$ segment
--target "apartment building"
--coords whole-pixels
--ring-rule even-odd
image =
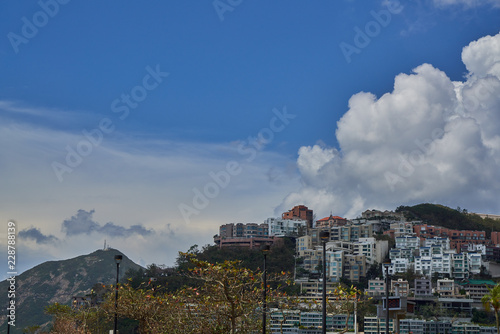
[[[486,231],[480,231],[456,230],[438,226],[434,226],[425,224],[415,224],[414,227],[414,231],[417,237],[421,238],[422,240],[427,238],[442,237],[450,239],[450,247],[460,252],[462,244],[487,244],[491,241],[486,239]]]
[[[219,226],[219,234],[220,238],[244,238],[261,237],[265,237],[269,236],[269,227],[267,223],[263,223],[259,224],[255,223],[231,223]]]
[[[276,334],[284,333],[291,334],[321,334],[322,318],[322,311],[316,311],[285,310],[271,309],[270,315],[271,333]],[[348,330],[352,331],[354,328],[354,322],[353,315],[349,316],[346,314],[327,314],[326,321],[326,326],[329,333],[332,331],[338,331],[344,329],[348,326]]]
[[[264,221],[264,224],[267,224],[269,228],[268,234],[271,236],[302,236],[306,233],[307,225],[307,220],[295,219],[271,218],[269,218]]]
[[[460,323],[455,323],[452,325],[452,329],[451,333],[454,334],[496,334],[498,330],[494,327],[485,327],[470,323],[466,322],[466,323],[462,322]]]
[[[389,251],[389,257],[391,261],[397,259],[408,259],[409,261],[413,261],[416,251],[412,249],[400,249],[394,248]]]
[[[342,277],[345,277],[344,268],[345,252],[341,250],[337,250],[339,251],[334,251],[330,252],[328,259],[327,271],[327,275],[330,281],[335,282],[339,282]]]
[[[424,334],[425,332],[425,320],[411,319],[403,319],[399,321],[399,333],[402,334]]]
[[[489,261],[500,261],[500,246],[487,245],[486,248],[486,250],[485,259]]]
[[[453,280],[447,278],[443,279],[438,279],[437,281],[436,290],[435,290],[439,295],[439,297],[455,297],[457,294],[457,287],[454,280]]]
[[[450,240],[446,237],[430,237],[432,238],[427,238],[423,239],[423,246],[428,247],[436,246],[440,246],[443,249],[450,249]]]
[[[429,277],[432,275],[432,258],[429,256],[416,256],[414,260],[414,268],[415,272],[417,275],[421,275]]]
[[[428,321],[416,319],[401,319],[399,322],[399,326],[400,334],[445,334],[452,333],[452,324],[448,321]]]
[[[500,232],[494,231],[492,231],[491,234],[491,241],[492,245],[500,245]]]
[[[385,280],[379,279],[381,278],[377,278],[368,281],[368,287],[366,291],[366,294],[371,297],[377,296],[381,296],[386,294],[386,287]]]
[[[408,260],[409,259],[403,258],[394,258],[396,259],[391,259],[391,262],[388,267],[388,271],[389,275],[394,275],[398,273],[403,273],[407,271],[411,268],[413,269],[413,263]],[[385,277],[386,272],[384,266],[384,264],[381,264],[384,277]]]
[[[386,333],[386,322],[385,318],[373,316],[369,316],[371,317],[364,317],[364,334],[377,334]],[[394,319],[389,319],[389,331],[390,333],[394,333],[395,323]]]
[[[393,237],[397,237],[405,235],[412,235],[414,234],[413,229],[413,224],[410,222],[392,222],[390,225],[390,230],[393,231]]]
[[[269,228],[268,224],[264,223],[259,224],[255,223],[231,223],[222,225],[219,228],[219,235],[214,235],[214,243],[220,247],[245,247],[252,248],[259,247],[263,244],[273,244],[275,240],[274,238],[269,236]]]
[[[410,289],[408,281],[402,279],[399,279],[395,280],[391,280],[390,290],[393,295],[396,296],[407,296],[409,295]]]
[[[450,321],[428,321],[417,319],[401,319],[399,322],[399,333],[402,334],[470,334],[496,334],[497,332],[495,327],[485,327],[466,322],[457,322],[452,324]]]
[[[307,221],[307,227],[312,229],[313,225],[313,210],[307,209],[309,208],[303,205],[299,205],[294,207],[290,210],[282,214],[282,219],[291,219],[289,220],[298,219]]]
[[[332,282],[339,282],[342,277],[343,277],[344,251],[340,250],[336,251],[326,251],[326,269],[327,279]],[[308,249],[301,251],[304,260],[302,265],[304,269],[312,273],[317,272],[321,274],[318,270],[322,267],[323,257],[323,250],[319,247],[315,249]]]
[[[359,282],[361,277],[366,277],[367,266],[366,265],[366,257],[363,255],[358,255],[344,254],[343,269],[342,277],[354,282]]]
[[[403,235],[405,236],[400,236],[395,238],[395,247],[398,249],[418,249],[420,246],[420,239],[415,236]]]
[[[466,294],[476,303],[479,304],[481,301],[481,299],[484,295],[489,293],[489,288],[495,287],[496,283],[490,280],[477,280],[467,279],[457,284],[460,288],[465,290]]]
[[[323,282],[318,280],[297,280],[296,283],[300,286],[300,290],[302,295],[306,299],[314,299],[321,300],[322,296],[323,286]],[[334,290],[338,287],[338,282],[326,282],[327,286],[326,290],[328,295],[333,294]]]
[[[460,312],[466,317],[472,317],[472,309],[473,299],[455,298],[442,298],[440,297],[437,304],[444,310],[452,311],[456,312]]]
[[[432,284],[431,280],[426,278],[418,278],[414,280],[414,293],[415,297],[424,297],[431,296],[433,295]]]
[[[370,238],[359,238],[358,242],[353,244],[353,254],[360,255],[365,255],[367,264],[382,263],[386,257],[389,250],[388,241],[386,240],[377,240],[371,236]]]
[[[470,274],[478,274],[481,272],[482,262],[482,255],[479,253],[465,253],[467,254],[468,262],[468,269]]]
[[[331,216],[327,217],[317,220],[314,227],[319,228],[332,227],[343,226],[347,224],[348,220],[344,218],[338,216],[334,216],[330,215]]]
[[[295,239],[297,240],[296,241],[296,251],[298,256],[300,257],[304,257],[304,251],[310,249],[314,248],[313,247],[312,237],[310,235],[306,235]]]
[[[468,258],[467,254],[461,253],[457,253],[459,254],[452,254],[452,277],[456,279],[463,279],[468,278],[469,274],[469,271]]]

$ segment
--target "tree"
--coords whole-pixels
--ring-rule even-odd
[[[440,306],[435,303],[431,303],[423,305],[419,308],[417,313],[423,317],[425,318],[423,319],[430,320],[439,321],[441,317],[445,316],[447,313]]]
[[[500,284],[498,284],[492,288],[488,287],[489,293],[483,296],[481,300],[481,301],[483,305],[487,311],[493,310],[495,315],[497,331],[498,334],[500,334],[499,311],[500,313]]]
[[[86,334],[82,328],[79,328],[76,317],[76,311],[72,310],[70,306],[57,303],[55,303],[46,307],[45,310],[46,313],[53,316],[53,327],[50,333],[59,334]]]
[[[185,265],[191,268],[184,278],[197,281],[197,285],[184,287],[175,291],[166,290],[165,281],[142,282],[139,286],[133,286],[142,279],[139,275],[135,281],[132,276],[127,284],[121,284],[118,288],[118,303],[115,309],[115,290],[111,285],[108,289],[102,286],[96,286],[100,291],[94,291],[91,295],[96,302],[80,308],[72,308],[65,305],[53,304],[45,310],[54,317],[53,333],[80,333],[85,334],[98,332],[95,327],[102,323],[98,319],[113,320],[115,313],[120,317],[120,323],[130,322],[143,334],[166,333],[172,334],[189,333],[211,334],[226,333],[253,333],[262,327],[261,319],[263,302],[262,297],[263,293],[262,272],[258,270],[254,271],[243,267],[240,261],[226,261],[215,264],[197,259],[195,254],[184,253]],[[281,301],[281,309],[287,308],[286,303],[291,304],[294,298],[287,298],[285,289],[293,290],[290,281],[289,275],[283,272],[278,274],[268,273],[267,300],[268,306]],[[162,276],[163,267],[151,265],[147,270],[157,276]],[[101,293],[107,292],[104,298],[97,298]]]
[[[32,325],[34,326],[29,326],[23,329],[23,334],[40,334],[41,332],[41,326],[37,325]]]
[[[278,310],[272,316],[272,320],[279,322],[280,328],[280,333],[283,334],[283,327],[285,323],[289,320],[291,316],[295,316],[300,312],[301,304],[303,304],[303,300],[296,296],[290,296],[285,293],[279,293],[278,291],[277,300],[270,306]]]
[[[183,300],[174,295],[163,293],[155,293],[155,288],[152,286],[146,289],[140,288],[135,288],[127,284],[119,286],[118,308],[116,310],[118,316],[135,320],[139,323],[139,331],[141,334],[170,333],[181,333],[176,330],[177,325],[176,321],[182,321],[182,310],[184,306]],[[101,306],[105,310],[109,317],[113,317],[115,312],[115,297],[112,292]]]
[[[213,264],[203,261],[198,260],[193,257],[189,260],[196,266],[192,271],[192,275],[203,282],[202,288],[203,294],[196,293],[191,295],[192,300],[199,310],[207,313],[203,317],[210,320],[215,319],[219,320],[218,327],[226,327],[224,322],[228,321],[230,332],[234,334],[236,331],[241,332],[250,332],[255,321],[252,318],[256,317],[256,307],[262,304],[262,291],[259,287],[260,279],[259,275],[248,269],[242,268],[240,261],[225,261],[222,263]]]
[[[345,325],[344,329],[339,332],[339,334],[346,333],[349,329],[348,327],[350,316],[357,312],[358,307],[364,304],[364,302],[368,300],[363,298],[365,293],[363,291],[352,285],[350,287],[339,285],[334,291],[332,296],[327,299],[327,307],[328,311],[337,314],[347,314]]]
[[[347,315],[344,329],[339,332],[339,334],[345,333],[349,330],[348,326],[351,315],[363,309],[363,314],[365,314],[367,310],[367,301],[371,298],[366,298],[363,290],[351,285],[350,287],[343,284],[339,284],[332,293],[327,296],[326,305],[328,314],[345,314]],[[309,309],[321,309],[321,301],[313,300],[314,305],[309,305]]]

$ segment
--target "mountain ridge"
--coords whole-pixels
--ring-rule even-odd
[[[52,318],[44,313],[45,306],[55,303],[70,304],[72,296],[88,294],[93,286],[97,283],[112,284],[116,283],[116,264],[114,260],[114,255],[122,255],[123,259],[120,265],[120,278],[130,269],[137,270],[143,268],[136,264],[120,251],[115,249],[101,249],[88,254],[64,260],[54,261],[47,261],[27,270],[16,277],[16,291],[15,295],[16,315],[16,327],[10,326],[11,333],[21,333],[25,327],[35,325],[45,326]],[[0,332],[6,332],[7,326],[5,316],[0,317]],[[9,283],[5,280],[0,283],[0,291],[7,291]],[[6,310],[8,301],[3,301],[1,306],[5,305]]]

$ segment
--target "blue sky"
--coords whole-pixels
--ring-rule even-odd
[[[463,207],[475,212],[498,213],[498,163],[499,110],[497,77],[500,1],[461,0],[381,1],[211,1],[87,2],[45,0],[3,3],[0,17],[0,133],[3,144],[0,153],[0,221],[17,220],[19,236],[19,266],[25,269],[44,261],[92,252],[106,241],[140,263],[173,263],[179,250],[187,250],[191,244],[209,244],[219,225],[230,222],[259,222],[301,203],[310,206],[320,218],[332,212],[353,218],[367,208],[393,209],[399,205],[430,202]],[[197,191],[207,196],[196,201]],[[80,157],[67,157],[73,149]],[[487,94],[473,93],[486,87]]]

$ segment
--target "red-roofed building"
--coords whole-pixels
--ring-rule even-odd
[[[439,226],[435,226],[424,224],[418,224],[413,227],[416,236],[423,240],[424,238],[443,237],[450,239],[450,248],[455,249],[460,253],[462,245],[475,244],[483,244],[487,245],[490,244],[490,240],[486,239],[486,231],[458,230],[450,229],[443,227]]]
[[[285,219],[297,219],[306,220],[307,222],[308,227],[310,228],[312,227],[313,219],[313,210],[307,209],[309,208],[303,205],[299,205],[294,207],[290,210],[289,211],[282,214],[282,218]]]
[[[320,219],[316,221],[316,227],[331,227],[342,226],[346,225],[347,221],[347,219],[338,216],[334,216],[330,215],[331,216]]]

